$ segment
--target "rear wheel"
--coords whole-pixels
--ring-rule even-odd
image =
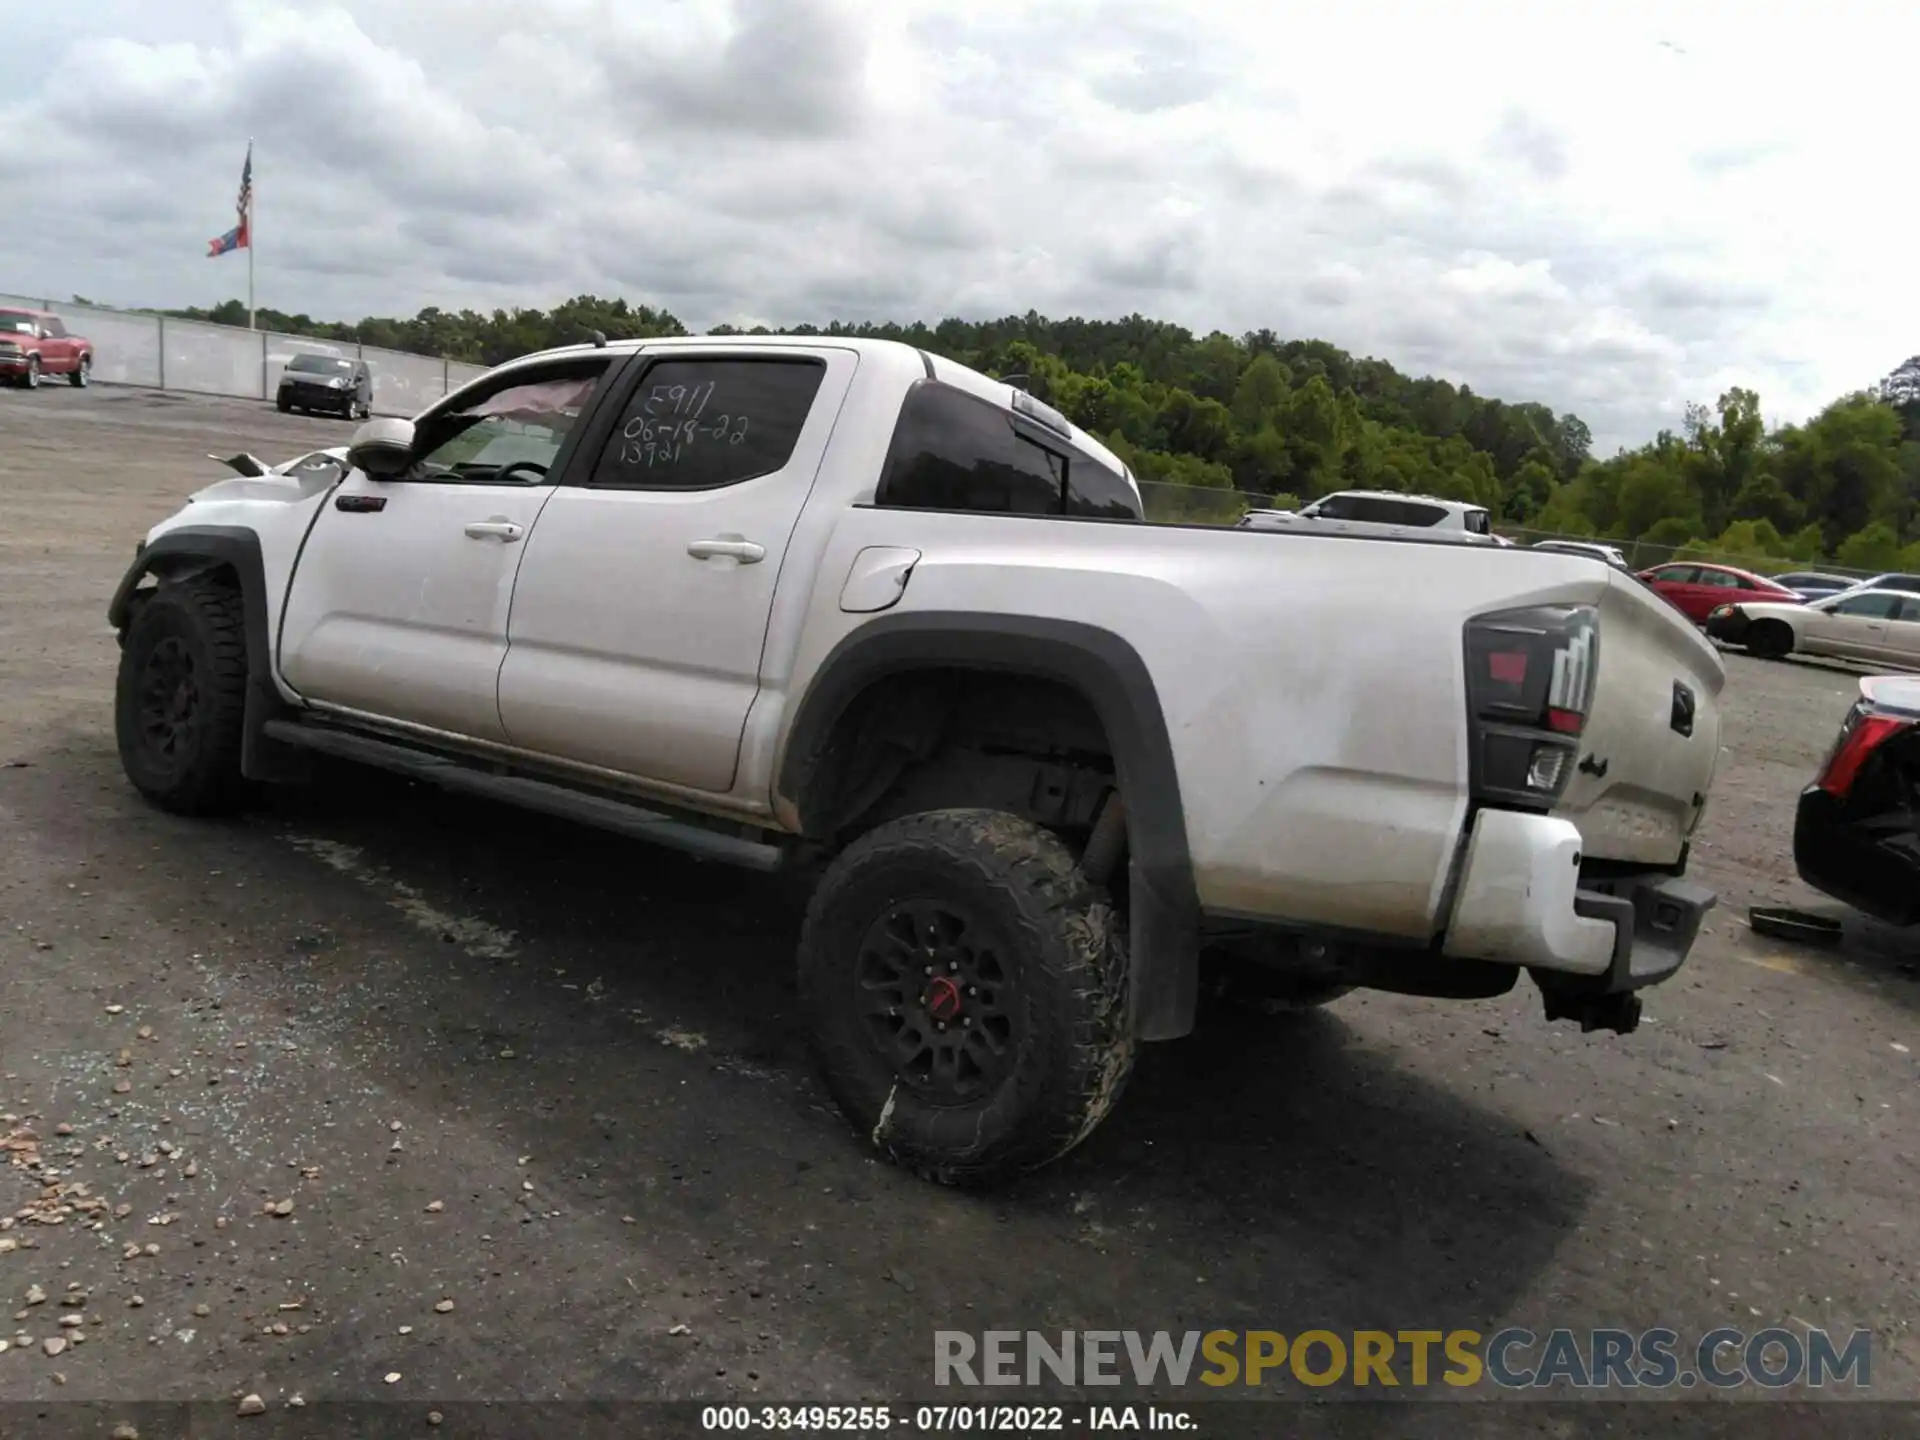
[[[247,671],[243,606],[238,590],[214,576],[163,585],[136,612],[124,640],[116,686],[116,737],[124,771],[140,793],[164,809],[185,814],[212,814],[232,807],[242,792],[240,763]]]
[[[986,1184],[1044,1164],[1078,1145],[1108,1113],[1130,1074],[1134,1050],[1126,1008],[1127,960],[1116,915],[1057,836],[1018,817],[985,810],[948,810],[907,816],[879,827],[854,843],[827,868],[809,906],[798,955],[800,993],[826,1083],[848,1117],[887,1157],[930,1179],[949,1184]]]
[[[69,377],[70,383],[74,388],[85,388],[90,384],[91,364],[91,355],[82,355],[78,365]]]
[[[1794,648],[1794,634],[1790,627],[1783,622],[1775,620],[1763,620],[1754,624],[1745,639],[1745,649],[1759,658],[1777,660],[1788,656]]]

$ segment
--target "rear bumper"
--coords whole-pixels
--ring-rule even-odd
[[[1793,846],[1796,869],[1806,884],[1886,923],[1897,926],[1920,924],[1920,843],[1910,829],[1870,833],[1856,821],[1842,819],[1843,803],[1816,786],[1803,791],[1797,807]]]
[[[1630,992],[1669,978],[1685,961],[1717,896],[1676,876],[1653,873],[1603,880],[1582,879],[1582,839],[1573,823],[1555,817],[1485,809],[1476,817],[1443,947],[1446,956],[1524,967],[1562,990],[1594,995]]]

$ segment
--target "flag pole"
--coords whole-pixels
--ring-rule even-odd
[[[255,257],[254,204],[251,184],[248,189],[246,222],[249,260],[248,302],[249,330],[255,329]],[[250,167],[253,138],[249,137],[248,154]]]

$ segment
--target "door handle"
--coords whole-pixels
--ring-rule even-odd
[[[505,543],[517,542],[525,533],[524,526],[501,518],[485,521],[468,523],[464,528],[465,536],[477,539],[496,538]]]
[[[759,544],[736,537],[717,537],[690,542],[687,547],[687,554],[696,559],[731,558],[742,564],[757,563],[765,558],[765,548]]]

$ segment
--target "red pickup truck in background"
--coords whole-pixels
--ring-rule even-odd
[[[28,389],[37,388],[44,377],[64,374],[74,387],[85,387],[90,381],[94,347],[85,338],[69,334],[59,316],[44,312],[15,309],[0,309],[0,379]]]

